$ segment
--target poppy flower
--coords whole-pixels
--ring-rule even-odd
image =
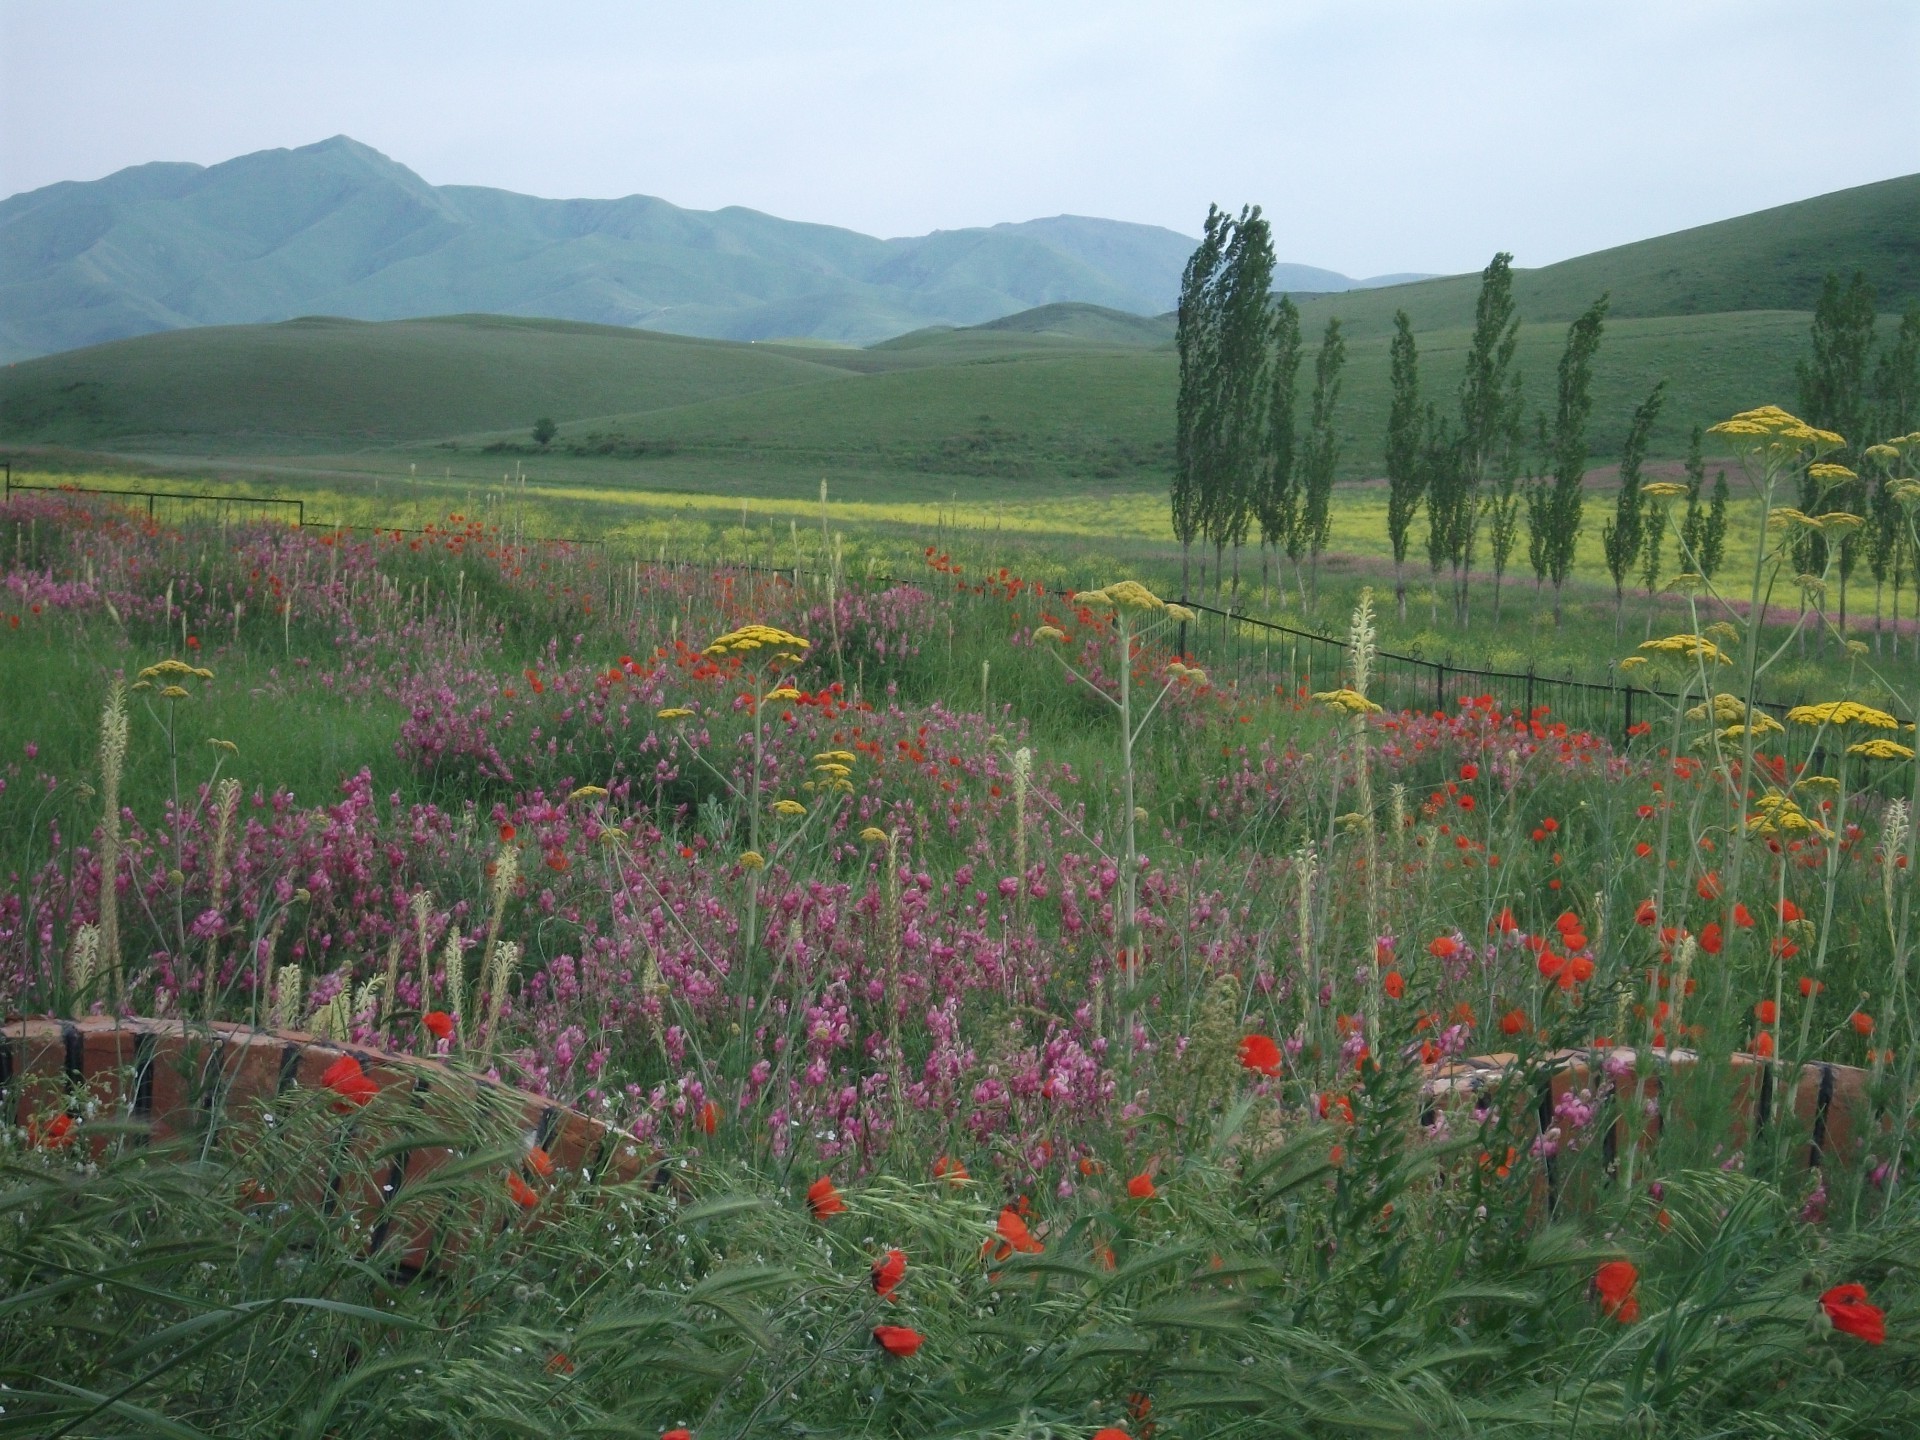
[[[880,1325],[873,1327],[872,1334],[875,1342],[891,1355],[897,1358],[908,1358],[915,1355],[925,1339],[920,1333],[907,1327]]]
[[[1803,912],[1799,906],[1790,899],[1783,899],[1779,903],[1778,910],[1780,920],[1785,923],[1799,920],[1803,918]]]
[[[1742,928],[1752,928],[1755,923],[1754,917],[1743,902],[1737,902],[1734,908],[1734,920],[1736,925]]]
[[[1722,928],[1717,922],[1710,922],[1703,926],[1698,938],[1699,947],[1705,954],[1716,955],[1722,952],[1724,940]]]
[[[1504,907],[1489,925],[1489,933],[1497,932],[1503,934],[1512,933],[1518,929],[1518,923],[1509,907]]]
[[[1721,886],[1717,872],[1708,872],[1697,882],[1696,891],[1700,899],[1709,901],[1719,898]]]
[[[1397,971],[1391,971],[1384,977],[1383,986],[1385,992],[1390,998],[1398,1000],[1404,997],[1406,987],[1404,977]]]
[[[29,1146],[33,1148],[58,1149],[70,1144],[74,1118],[68,1114],[60,1114],[50,1121],[43,1133],[31,1124],[27,1126]]]
[[[1754,1013],[1762,1025],[1771,1025],[1777,1022],[1777,1004],[1771,999],[1763,999],[1754,1006]]]
[[[1143,1172],[1128,1179],[1127,1190],[1130,1197],[1140,1200],[1148,1200],[1154,1198],[1157,1191],[1150,1174]]]
[[[1003,1261],[1014,1253],[1042,1253],[1044,1248],[1032,1235],[1025,1222],[1015,1209],[1008,1207],[1001,1210],[996,1223],[999,1240],[989,1239],[983,1247],[982,1254]]]
[[[1132,1440],[1127,1431],[1117,1427],[1104,1427],[1093,1434],[1092,1440]]]
[[[1770,1031],[1762,1031],[1756,1036],[1751,1052],[1761,1059],[1771,1058],[1775,1052],[1775,1043],[1773,1035]]]
[[[693,1432],[685,1428],[676,1428],[663,1433],[659,1440],[693,1440]]]
[[[707,1099],[696,1114],[696,1124],[703,1133],[710,1136],[716,1132],[721,1117],[719,1107],[716,1101]]]
[[[903,1279],[908,1264],[903,1251],[896,1248],[887,1250],[885,1255],[872,1263],[871,1280],[873,1289],[881,1298],[891,1301],[895,1298],[893,1293]]]
[[[516,829],[511,823],[499,826],[499,837],[502,843],[512,842],[516,835]]]
[[[951,1186],[957,1188],[967,1182],[970,1177],[964,1164],[957,1160],[944,1156],[935,1161],[932,1172],[936,1178],[943,1179]]]
[[[506,1188],[509,1195],[515,1202],[524,1208],[533,1209],[539,1202],[539,1195],[517,1174],[509,1174],[506,1181]]]
[[[814,1181],[806,1193],[807,1202],[815,1219],[823,1220],[844,1212],[848,1208],[840,1193],[827,1176]]]
[[[547,1373],[556,1375],[573,1374],[576,1368],[570,1357],[563,1352],[557,1352],[549,1358],[545,1368]]]
[[[1556,979],[1565,967],[1566,958],[1547,948],[1541,952],[1537,967],[1543,978]]]
[[[1637,924],[1644,927],[1650,927],[1656,923],[1657,913],[1655,905],[1651,898],[1642,900],[1635,913],[1635,919]]]
[[[1428,946],[1429,953],[1438,959],[1444,960],[1451,958],[1459,952],[1462,947],[1459,940],[1451,935],[1444,935],[1435,938]]]
[[[1851,1017],[1851,1023],[1856,1033],[1865,1036],[1872,1035],[1874,1028],[1874,1018],[1868,1013],[1861,1011],[1855,1011]]]
[[[1637,1268],[1629,1261],[1612,1261],[1601,1266],[1595,1276],[1594,1287],[1600,1298],[1602,1313],[1624,1323],[1630,1323],[1638,1318],[1639,1309],[1635,1292],[1639,1278]]]
[[[1269,1036],[1262,1034],[1249,1034],[1242,1038],[1239,1049],[1239,1061],[1242,1067],[1261,1075],[1271,1077],[1279,1075],[1281,1065],[1281,1053],[1275,1041]]]
[[[1816,992],[1824,990],[1824,983],[1816,981],[1810,977],[1803,977],[1798,980],[1798,989],[1802,998],[1809,998]]]
[[[448,1012],[432,1009],[421,1016],[421,1024],[439,1040],[450,1040],[454,1031],[454,1021]]]
[[[1541,828],[1547,833],[1551,834],[1557,832],[1559,824],[1556,818],[1552,817],[1545,817],[1541,823]]]
[[[358,1060],[349,1055],[342,1055],[323,1072],[321,1079],[323,1085],[354,1105],[366,1105],[378,1092],[378,1086],[370,1077],[366,1076]]]
[[[1478,767],[1470,761],[1462,764],[1459,769],[1460,780],[1471,782],[1478,778]]]
[[[530,1148],[527,1155],[527,1165],[534,1173],[542,1178],[551,1178],[555,1172],[555,1165],[548,1152],[536,1144]]]
[[[1501,1029],[1504,1034],[1510,1036],[1518,1035],[1527,1025],[1527,1016],[1523,1010],[1516,1008],[1504,1014],[1500,1022]]]
[[[1856,1282],[1830,1288],[1820,1298],[1822,1307],[1833,1328],[1855,1336],[1871,1345],[1882,1345],[1885,1339],[1885,1315],[1882,1309],[1867,1303],[1867,1293],[1864,1287]]]

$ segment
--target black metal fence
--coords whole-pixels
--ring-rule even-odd
[[[254,520],[291,510],[292,524],[307,526],[303,500],[193,492],[152,490],[61,484],[39,484],[14,481],[10,464],[4,466],[4,497],[9,500],[15,492],[42,492],[66,495],[109,497],[113,503],[143,502],[146,515],[153,519],[211,519],[215,521]]]

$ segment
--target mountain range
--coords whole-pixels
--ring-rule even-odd
[[[1070,215],[886,240],[835,227],[789,221],[740,207],[695,212],[646,195],[610,200],[550,200],[476,186],[435,186],[378,151],[342,135],[307,147],[261,151],[212,166],[152,162],[88,182],[64,182],[0,200],[0,359],[9,361],[157,331],[324,315],[377,320],[472,312],[549,317],[738,340],[801,338],[863,344],[933,325],[971,326],[1052,302],[1083,302],[1147,316],[1171,310],[1193,239],[1159,227]],[[1275,284],[1292,292],[1333,292],[1421,277],[1386,276],[1363,282],[1313,266],[1281,265]]]

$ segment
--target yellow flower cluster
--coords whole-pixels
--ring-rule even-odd
[[[783,685],[769,692],[766,698],[771,701],[791,702],[803,699],[802,692],[789,685]]]
[[[1824,725],[1843,726],[1855,724],[1884,729],[1898,729],[1899,722],[1887,712],[1853,701],[1829,701],[1811,705],[1796,706],[1788,712],[1787,721],[1802,725]]]
[[[1776,790],[1757,800],[1757,813],[1749,817],[1747,826],[1749,833],[1759,835],[1816,833],[1827,837],[1832,833],[1818,822],[1807,817],[1789,797]]]
[[[1169,674],[1177,680],[1203,687],[1210,682],[1206,671],[1199,667],[1185,665],[1182,661],[1170,661],[1167,667]]]
[[[789,799],[782,799],[774,802],[770,808],[773,814],[782,818],[796,818],[806,814],[806,806],[797,801]]]
[[[1711,718],[1717,725],[1730,725],[1744,722],[1748,714],[1747,705],[1738,697],[1724,691],[1715,695],[1710,703],[1704,702],[1689,709],[1686,713],[1687,720],[1702,721]]]
[[[1914,750],[1893,740],[1883,737],[1876,737],[1847,747],[1846,754],[1876,760],[1910,760],[1914,758]]]
[[[747,654],[769,646],[805,649],[810,647],[810,641],[775,627],[761,624],[751,624],[718,637],[706,647],[703,653],[709,656],[724,656],[730,654]]]
[[[1690,489],[1687,485],[1676,482],[1661,481],[1644,484],[1641,488],[1641,493],[1644,497],[1657,500],[1667,500],[1683,498],[1688,495]]]
[[[738,862],[742,868],[751,871],[758,871],[764,869],[766,862],[764,856],[757,851],[750,849],[742,852],[738,858]]]
[[[859,838],[863,843],[872,844],[881,844],[886,842],[888,837],[885,831],[876,826],[866,826],[859,833]]]
[[[682,707],[667,707],[656,712],[656,718],[663,720],[675,720],[689,717],[694,713],[690,708]]]
[[[1845,443],[1843,437],[1833,432],[1816,428],[1776,406],[1770,405],[1742,412],[1709,428],[1707,433],[1738,438],[1753,438],[1777,442],[1838,446]]]
[[[1808,466],[1808,477],[1824,485],[1830,485],[1857,478],[1856,473],[1848,467],[1830,462],[1820,462]]]
[[[1355,690],[1344,688],[1312,694],[1312,699],[1350,714],[1359,715],[1382,712],[1382,707]]]
[[[1076,593],[1073,598],[1076,603],[1095,608],[1112,606],[1145,611],[1166,611],[1167,603],[1138,581],[1121,580],[1095,590]]]
[[[854,753],[844,750],[830,750],[813,756],[813,778],[804,784],[804,788],[810,791],[820,790],[851,794],[854,788],[851,782],[852,766],[856,759]]]
[[[1725,664],[1733,663],[1712,641],[1695,634],[1678,634],[1644,642],[1639,646],[1639,650],[1682,655],[1689,659],[1698,658]]]
[[[1063,631],[1051,625],[1043,625],[1034,630],[1033,637],[1036,641],[1064,641],[1066,637]]]

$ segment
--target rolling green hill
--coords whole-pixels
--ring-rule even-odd
[[[1569,322],[1602,293],[1610,293],[1615,319],[1775,310],[1811,311],[1826,273],[1864,272],[1875,285],[1880,309],[1894,314],[1920,302],[1920,174],[1853,188],[1515,273],[1514,293],[1521,313],[1530,320]],[[1470,274],[1315,298],[1302,304],[1303,316],[1319,323],[1337,313],[1353,335],[1387,334],[1396,308],[1405,308],[1419,331],[1471,326],[1479,278]]]

